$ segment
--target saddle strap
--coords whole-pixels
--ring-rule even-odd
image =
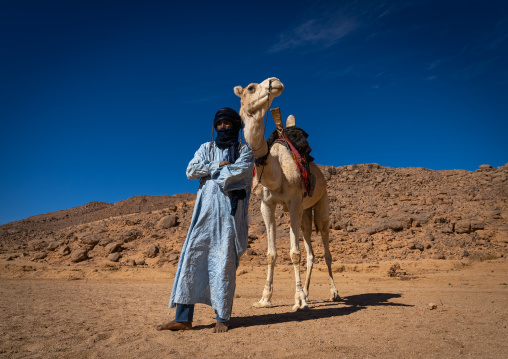
[[[291,153],[294,161],[299,171],[304,182],[305,189],[306,191],[305,195],[310,194],[311,188],[310,174],[309,165],[304,157],[302,157],[294,146],[288,138],[284,130],[278,132],[282,135],[282,139],[277,139],[276,142],[280,142],[285,144],[288,149]]]

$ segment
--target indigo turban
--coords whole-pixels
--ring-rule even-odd
[[[230,108],[226,107],[223,108],[219,110],[218,110],[216,114],[215,113],[214,124],[215,129],[216,127],[218,122],[222,120],[230,121],[233,125],[233,129],[240,130],[242,127],[242,121],[240,115],[234,110]]]

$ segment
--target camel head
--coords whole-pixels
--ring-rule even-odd
[[[262,121],[263,117],[270,106],[273,99],[281,94],[284,89],[284,87],[280,80],[274,77],[272,77],[265,80],[260,84],[254,83],[249,84],[247,87],[243,88],[241,86],[237,86],[233,89],[236,95],[241,98],[241,102],[240,115],[244,122],[249,121],[249,119],[260,120]]]

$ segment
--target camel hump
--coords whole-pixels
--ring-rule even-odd
[[[287,118],[286,123],[286,127],[294,126],[296,125],[296,121],[294,116],[293,115],[289,115]]]

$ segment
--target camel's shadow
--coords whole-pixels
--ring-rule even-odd
[[[401,294],[385,293],[366,293],[342,298],[341,302],[331,302],[327,301],[319,302],[309,302],[311,309],[285,313],[253,315],[241,317],[233,317],[230,322],[230,328],[235,328],[257,326],[267,325],[290,322],[296,322],[349,315],[372,306],[392,306],[413,307],[413,305],[398,303],[392,303],[388,301],[393,298],[400,298]],[[255,309],[261,311],[263,309]]]

